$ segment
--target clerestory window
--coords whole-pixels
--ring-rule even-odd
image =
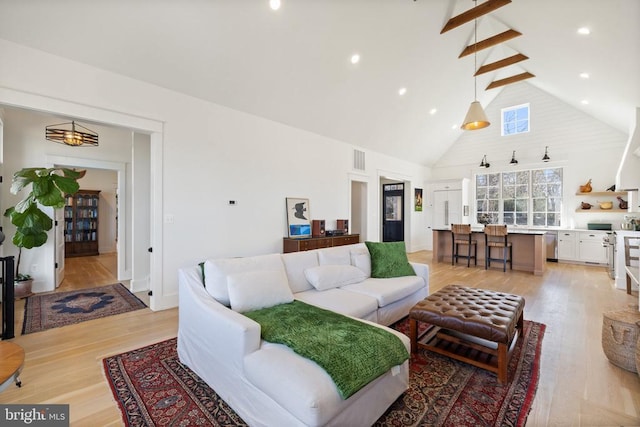
[[[503,136],[511,135],[529,132],[530,128],[530,112],[529,103],[506,108],[501,110],[502,123],[501,134]]]

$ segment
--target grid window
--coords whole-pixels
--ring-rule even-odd
[[[529,104],[524,104],[518,106],[502,109],[502,136],[510,135],[529,132],[530,115]]]
[[[476,176],[476,211],[478,223],[498,223],[500,216],[500,173],[493,174],[484,174]]]
[[[502,195],[503,215],[504,223],[510,225],[528,225],[530,175],[529,171],[521,171],[517,172],[512,172],[502,173]]]
[[[563,172],[562,168],[555,168],[551,169],[542,169],[532,171],[533,226],[560,226],[560,222],[562,202],[562,186]]]
[[[562,198],[563,188],[562,184],[563,174],[562,168],[543,169],[476,175],[476,218],[478,223],[503,223],[509,225],[552,227],[557,227],[561,225]]]

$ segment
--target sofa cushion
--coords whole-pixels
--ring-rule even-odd
[[[309,268],[304,271],[305,276],[309,283],[316,289],[321,291],[356,283],[363,281],[366,277],[363,271],[351,265],[322,265]]]
[[[404,242],[365,242],[371,256],[371,269],[372,267],[371,277],[376,278],[387,278],[416,275],[408,260]]]
[[[228,277],[228,290],[231,308],[239,313],[266,308],[281,304],[292,302],[294,298],[288,284],[286,275],[284,271],[253,271],[244,273],[230,274]]]
[[[378,301],[373,297],[337,288],[321,291],[314,290],[306,291],[294,294],[294,298],[316,306],[343,314],[348,315],[362,319],[369,319],[373,318],[371,314],[376,312],[378,307]]]
[[[318,257],[320,265],[351,265],[351,261],[350,250],[348,246],[339,246],[337,247],[327,248],[318,250]]]
[[[280,254],[265,255],[242,258],[214,259],[205,261],[205,287],[208,293],[221,303],[227,306],[230,306],[227,281],[227,276],[231,274],[255,271],[284,271],[284,267],[281,258]]]
[[[418,276],[404,276],[400,277],[383,279],[373,278],[369,278],[359,283],[345,286],[340,289],[342,289],[366,295],[376,299],[379,307],[383,307],[398,301],[407,296],[412,294],[420,289],[425,287],[425,283],[423,278]]]
[[[306,425],[325,425],[341,410],[349,404],[340,398],[336,387],[330,376],[319,366],[313,361],[300,356],[284,345],[264,342],[259,350],[251,353],[244,358],[244,371],[248,381],[267,395]]]
[[[364,272],[366,277],[371,277],[371,260],[369,252],[365,244],[361,244],[355,245],[350,250],[351,260],[351,264]]]
[[[317,251],[302,251],[283,254],[282,257],[282,261],[284,265],[288,279],[290,287],[293,293],[300,292],[307,290],[314,289],[306,279],[304,271],[309,268],[315,267],[319,265]]]

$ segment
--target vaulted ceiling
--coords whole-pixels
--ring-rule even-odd
[[[82,62],[259,116],[373,150],[432,166],[463,132],[458,128],[474,95],[474,55],[457,58],[474,39],[473,20],[440,35],[447,20],[475,6],[471,0],[281,0],[280,10],[271,10],[268,0],[108,0],[0,0],[0,38]],[[527,82],[627,134],[640,100],[640,0],[516,0],[477,19],[478,41],[511,29],[523,34],[477,53],[477,67],[521,53],[530,59],[477,76],[478,99],[485,107],[502,89],[484,90],[493,81],[524,73],[536,75]],[[590,35],[579,35],[577,29],[588,26]],[[359,53],[361,61],[352,65],[351,56]],[[499,126],[499,117],[490,117],[493,126]]]

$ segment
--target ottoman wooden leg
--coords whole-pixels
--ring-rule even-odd
[[[409,319],[410,327],[411,353],[415,353],[417,352],[418,330],[417,320],[412,318]]]
[[[507,371],[508,363],[508,346],[502,343],[498,343],[498,362],[497,366],[498,370],[497,374],[499,382],[503,384],[507,383],[508,379],[508,369]]]

